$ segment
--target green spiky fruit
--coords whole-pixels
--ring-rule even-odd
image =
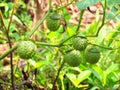
[[[85,52],[85,57],[87,62],[91,64],[94,64],[98,62],[100,58],[100,51],[97,47],[93,46],[92,47],[88,47]]]
[[[35,54],[36,53],[36,49],[37,49],[35,44],[31,41],[21,41],[18,46],[17,51],[19,56],[23,59],[28,59],[32,58]]]
[[[46,23],[47,27],[50,31],[54,31],[58,30],[58,29],[60,26],[60,15],[56,13],[54,13],[50,14],[47,18]]]
[[[64,61],[69,65],[73,67],[76,67],[80,65],[78,64],[80,64],[82,59],[81,58],[80,52],[75,50],[74,51],[67,53],[64,57]]]
[[[82,38],[78,37],[73,40],[73,45],[74,49],[81,51],[85,50],[86,46],[87,48],[88,42],[86,38]]]

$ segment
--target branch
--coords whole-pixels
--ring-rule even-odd
[[[78,24],[78,26],[76,30],[76,32],[77,34],[79,30],[81,25],[82,17],[84,13],[85,10],[82,10],[80,14],[80,18]]]
[[[50,46],[55,47],[59,47],[59,45],[57,44],[53,44],[41,42],[37,42],[35,43],[39,46],[40,45]]]
[[[34,33],[39,27],[49,14],[51,10],[51,6],[52,0],[50,0],[49,3],[49,10],[48,11],[43,18],[39,21],[37,25],[33,28],[28,36],[29,37],[31,37]]]
[[[61,65],[58,70],[57,75],[53,83],[53,85],[52,90],[54,90],[55,84],[59,76],[60,72],[61,71],[64,64],[65,63],[64,60],[63,60]]]
[[[60,45],[58,46],[62,46],[65,42],[74,37],[77,36],[78,32],[77,34],[75,34],[67,38],[58,44]]]
[[[98,47],[110,50],[115,50],[120,48],[120,47],[115,48],[103,46],[95,44],[89,43],[91,45],[97,46]]]
[[[100,31],[104,25],[105,24],[105,20],[106,12],[107,5],[106,2],[108,1],[105,0],[105,3],[103,7],[102,5],[103,9],[103,17],[101,26],[98,28],[96,35],[90,36],[85,36],[88,37],[97,37]]]
[[[0,56],[0,60],[1,60],[7,56],[7,55],[11,53],[15,50],[17,49],[18,45],[17,45],[13,47]]]

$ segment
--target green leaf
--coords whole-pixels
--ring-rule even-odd
[[[110,7],[114,6],[118,4],[120,4],[120,0],[107,0],[107,6]]]
[[[75,74],[70,73],[66,74],[66,75],[75,86],[77,87],[79,83],[78,79],[77,79]]]
[[[83,10],[92,5],[100,1],[101,0],[83,0],[77,3],[77,7],[81,10]]]
[[[107,76],[109,73],[110,75],[110,73],[115,71],[119,69],[119,64],[114,64],[109,67],[108,68],[106,71]]]
[[[73,84],[77,87],[83,87],[85,86],[79,84],[86,79],[91,75],[91,71],[89,70],[84,70],[86,71],[82,71],[78,76],[74,74],[70,73],[67,74],[67,76]],[[86,84],[86,86],[87,86],[87,85]]]
[[[93,72],[94,74],[103,84],[104,86],[106,83],[106,75],[104,71],[99,67],[97,66],[93,66],[93,67],[95,71]],[[98,77],[98,75],[99,75],[99,76]]]
[[[91,71],[89,70],[84,70],[86,71],[81,72],[78,76],[79,83],[86,79],[91,75]]]
[[[97,79],[101,81],[102,79],[102,78],[99,73],[94,70],[95,69],[90,69],[91,71]]]

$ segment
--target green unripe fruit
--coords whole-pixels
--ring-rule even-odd
[[[86,46],[87,48],[88,42],[86,38],[82,38],[78,37],[73,40],[73,45],[74,49],[81,51],[85,50]]]
[[[51,15],[47,17],[46,22],[47,27],[50,31],[54,31],[58,30],[58,29],[60,26],[61,21],[60,20],[60,15],[56,13],[51,13],[53,14],[49,14]]]
[[[98,62],[100,58],[100,51],[97,47],[93,46],[94,47],[88,47],[85,52],[85,57],[87,62],[91,64],[94,64]]]
[[[82,59],[81,58],[80,52],[75,50],[74,51],[67,53],[64,57],[64,61],[69,65],[73,67],[76,67],[80,65],[78,64],[80,64]]]
[[[36,53],[36,49],[37,49],[35,44],[31,41],[21,41],[18,46],[17,51],[19,56],[23,59],[28,59],[32,58],[35,54]]]

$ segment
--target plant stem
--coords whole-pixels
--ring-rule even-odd
[[[10,26],[12,21],[12,18],[14,13],[15,5],[16,5],[16,3],[14,3],[14,6],[12,10],[12,13],[10,17],[10,21],[7,29],[4,22],[3,16],[1,10],[0,10],[0,15],[2,20],[2,24],[3,24],[5,30],[7,31],[5,33],[8,41],[9,47],[10,49],[9,49],[11,51],[11,50],[14,50],[12,48],[11,40],[10,41],[9,30],[10,30]],[[15,90],[15,85],[14,85],[14,73],[13,73],[13,55],[12,55],[12,52],[10,52],[10,65],[11,65],[11,84],[12,84],[12,89]],[[5,53],[3,54],[3,57],[2,56],[0,57],[1,58],[5,57],[6,54],[8,54],[8,53]],[[1,59],[0,60],[1,60]]]
[[[106,4],[107,6],[106,2],[108,1],[105,0],[105,3],[103,7],[102,5],[103,9],[103,16],[102,23],[98,29],[96,35],[90,36],[85,36],[88,37],[97,37],[100,31],[104,25],[105,24],[105,20],[106,12],[106,6],[107,8]]]
[[[81,25],[82,17],[84,13],[85,10],[82,10],[80,14],[80,18],[78,24],[78,26],[76,30],[76,32],[77,34],[79,30]]]
[[[59,47],[59,45],[55,44],[46,43],[42,42],[36,42],[37,45],[42,45],[55,47]]]
[[[6,33],[9,45],[9,46],[11,50],[12,46],[9,34],[10,27],[12,22],[12,18],[14,14],[15,6],[16,8],[16,2],[18,1],[15,0],[13,10],[12,8],[12,13],[10,17],[10,21],[8,27],[8,29],[6,29]],[[15,90],[14,79],[14,73],[13,70],[14,72],[13,68],[14,70],[13,63],[13,56],[11,51],[10,55],[10,59],[11,73],[11,79],[12,89]]]
[[[51,10],[51,4],[52,0],[50,0],[49,3],[49,10],[48,11],[43,18],[39,21],[37,25],[33,28],[28,36],[29,37],[31,37],[34,33],[39,27],[49,14]]]
[[[6,25],[5,27],[4,19],[0,8],[0,16],[4,29],[7,30]]]
[[[85,10],[82,10],[80,16],[80,18],[77,29],[76,28],[76,33],[73,35],[62,41],[59,45],[60,46],[64,44],[62,43],[64,43],[70,39],[78,35],[78,32],[81,25],[82,18],[84,11]]]
[[[88,44],[92,45],[102,48],[110,50],[115,50],[120,48],[120,47],[115,48],[107,47],[95,44],[90,43]]]
[[[61,42],[60,41],[59,46],[62,46],[65,42],[74,37],[79,33],[75,34],[67,38]]]
[[[1,60],[7,56],[7,55],[11,53],[15,50],[17,49],[18,45],[16,45],[10,49],[6,52],[0,56],[0,60]]]
[[[58,79],[61,69],[62,71],[62,67],[63,67],[65,62],[63,61],[65,60],[63,60],[58,70],[57,75],[53,83],[53,85],[52,90],[54,90],[56,82]]]
[[[28,36],[29,37],[31,37],[34,33],[39,27],[49,14],[49,10],[45,15],[38,23],[33,29]]]

